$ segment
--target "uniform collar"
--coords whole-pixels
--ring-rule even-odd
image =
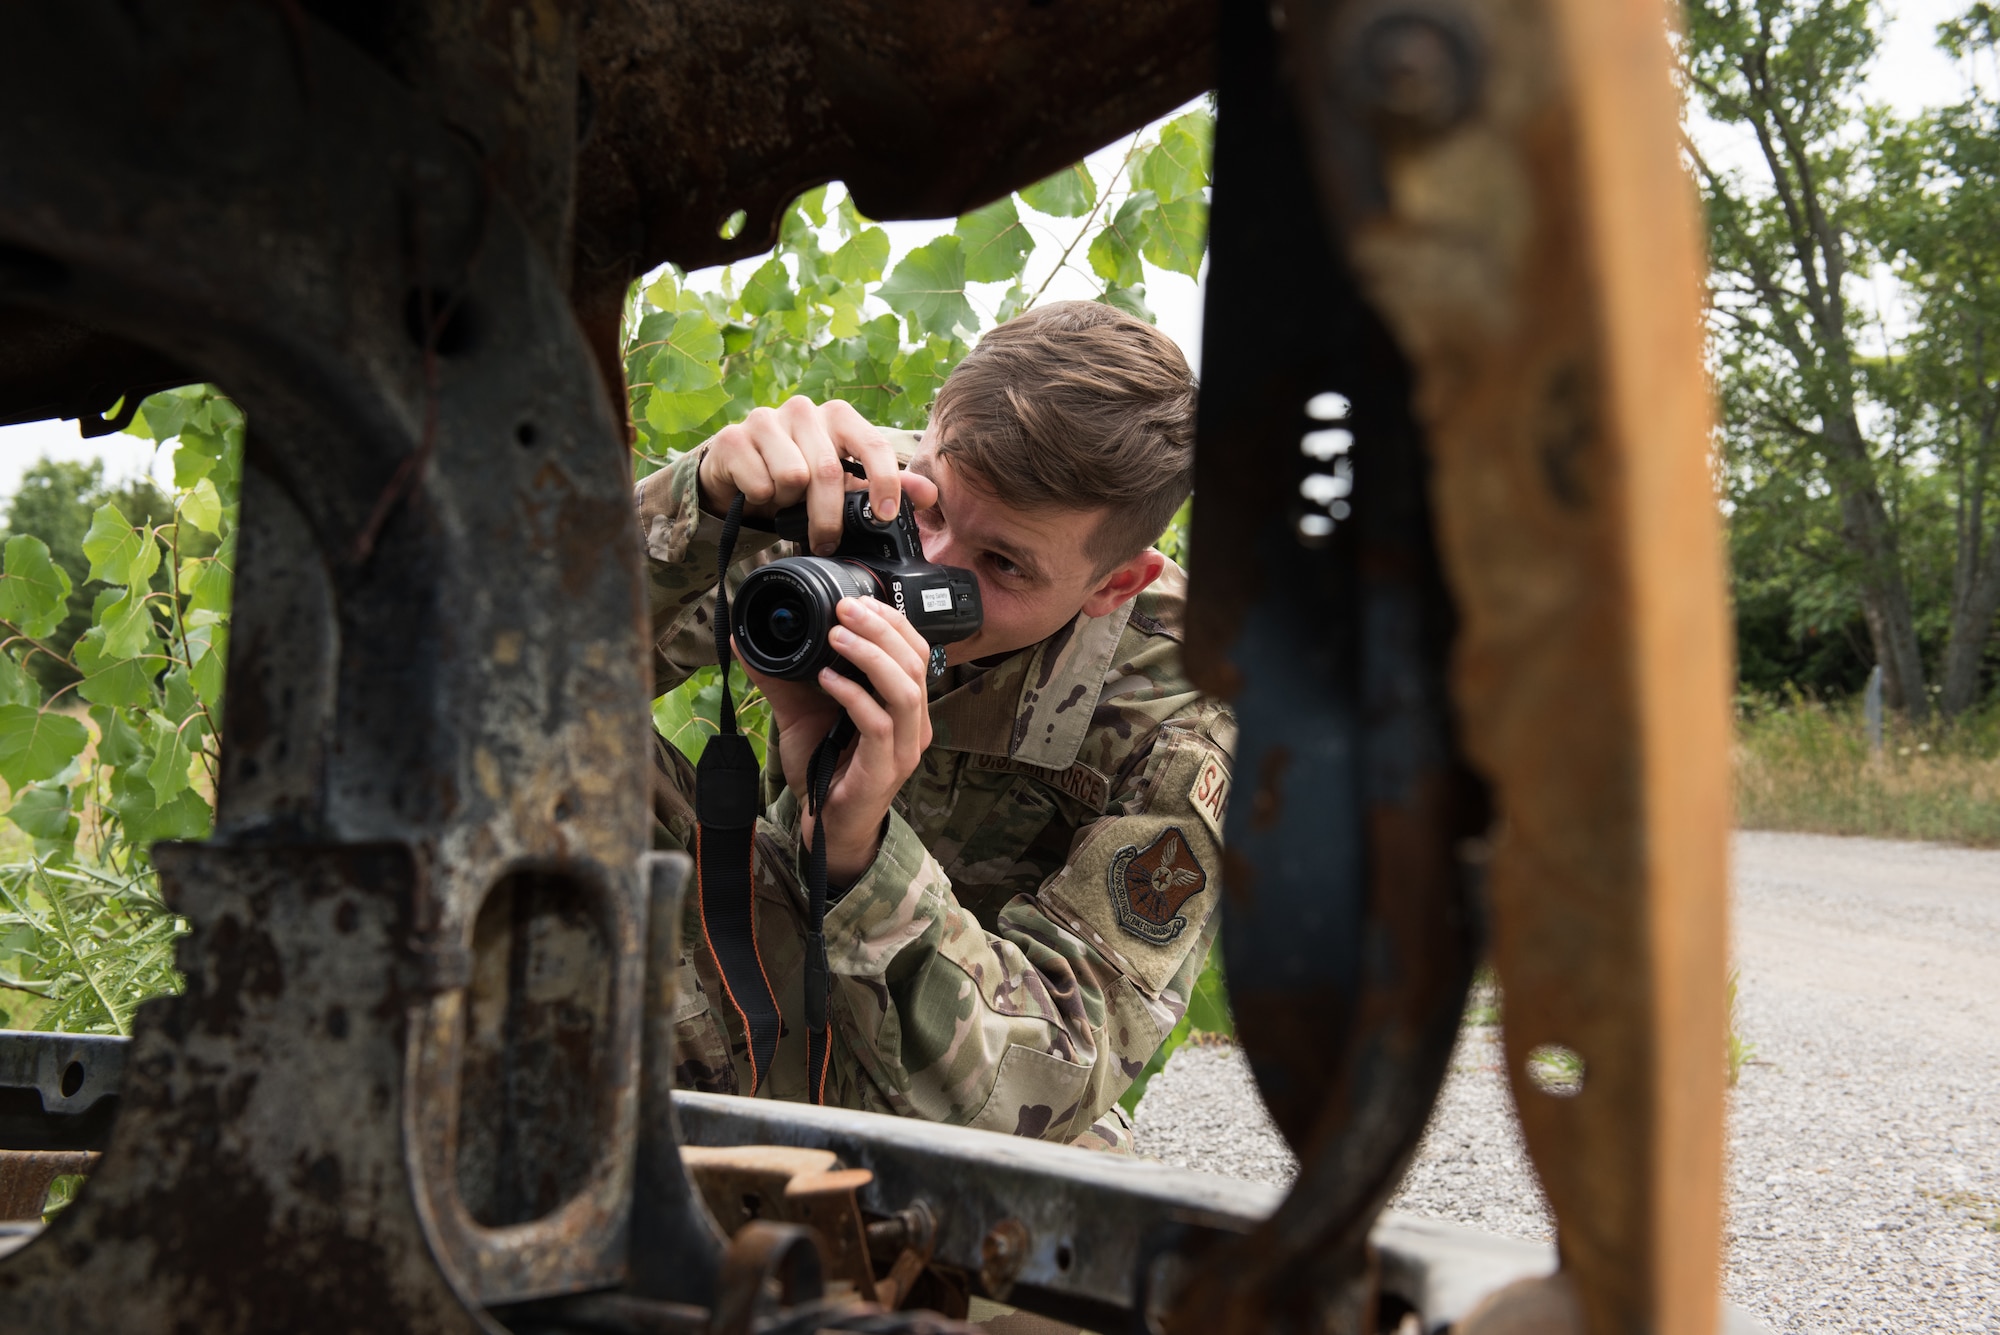
[[[1106,617],[1080,615],[1067,627],[951,689],[932,703],[933,746],[950,751],[1006,757],[1045,768],[1064,769],[1076,762],[1109,670],[1135,605],[1130,599]]]

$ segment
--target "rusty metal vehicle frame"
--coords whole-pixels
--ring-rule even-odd
[[[0,9],[0,422],[63,415],[109,431],[148,390],[202,378],[225,385],[249,418],[215,837],[154,852],[167,896],[188,921],[185,994],[143,1008],[129,1049],[15,1037],[0,1045],[10,1151],[103,1151],[77,1204],[0,1262],[0,1331],[954,1329],[905,1310],[918,1268],[1106,1329],[1365,1332],[1406,1315],[1425,1328],[1707,1332],[1718,1322],[1727,663],[1697,316],[1698,246],[1677,147],[1664,14],[1648,0],[1098,0],[996,7],[701,0],[70,0]],[[680,864],[647,855],[646,671],[617,324],[629,282],[666,259],[699,266],[762,250],[796,190],[842,178],[871,217],[948,216],[1039,178],[1213,86],[1219,105],[1187,659],[1242,722],[1223,883],[1232,1004],[1263,1096],[1303,1166],[1286,1196],[944,1128],[672,1095],[669,1030]],[[1446,1068],[1474,962],[1489,951],[1507,990],[1507,1073],[1560,1234],[1560,1268],[1377,1216],[1414,1150]],[[831,1149],[856,1177],[770,1176],[765,1188],[823,1227],[757,1220],[727,1238],[681,1156],[674,1108],[691,1142]],[[1320,406],[1343,395],[1352,504],[1316,509]],[[1582,1092],[1557,1098],[1528,1080],[1529,1052],[1548,1044],[1581,1058]],[[836,1277],[889,1303],[828,1297]],[[1460,1300],[1517,1278],[1479,1313]]]

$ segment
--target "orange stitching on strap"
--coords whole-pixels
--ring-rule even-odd
[[[739,1023],[746,1042],[746,1057],[752,1073],[750,1096],[754,1097],[761,1084],[762,1075],[757,1066],[754,1037],[745,1012],[736,998],[709,933],[702,890],[701,857],[702,828],[697,824],[695,859],[697,878],[697,907],[704,943],[716,965],[716,972],[726,998],[739,1017]],[[770,987],[768,975],[764,968],[756,933],[754,844],[753,846],[750,906],[752,950],[769,991]],[[771,991],[773,1005],[779,1016],[779,1031],[782,1036],[782,1010],[777,1006],[775,992]],[[750,833],[754,838],[754,825]]]

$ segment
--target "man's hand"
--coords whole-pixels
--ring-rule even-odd
[[[841,535],[845,491],[866,487],[873,511],[884,519],[893,518],[905,491],[919,508],[936,504],[936,488],[927,478],[902,472],[889,441],[845,401],[833,400],[819,406],[803,396],[795,396],[776,409],[756,408],[740,423],[725,428],[708,441],[697,473],[703,504],[711,513],[724,514],[739,490],[745,497],[745,514],[764,518],[803,500],[807,506],[809,542],[814,554],[832,554]],[[853,459],[863,466],[867,481],[851,477],[842,467],[842,459]]]
[[[812,754],[844,706],[860,734],[837,764],[825,807],[828,881],[849,884],[866,872],[879,851],[880,833],[893,798],[917,767],[932,737],[927,694],[929,646],[903,616],[873,598],[844,598],[837,606],[839,625],[829,633],[832,647],[864,672],[873,690],[829,668],[820,672],[817,683],[776,680],[745,669],[770,702],[779,737],[781,767],[788,785],[801,800],[801,838],[810,844],[815,823],[808,809],[808,770]]]

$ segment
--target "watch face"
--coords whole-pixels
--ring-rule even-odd
[[[934,683],[941,678],[946,669],[946,652],[943,645],[932,645],[929,662],[929,681]]]

